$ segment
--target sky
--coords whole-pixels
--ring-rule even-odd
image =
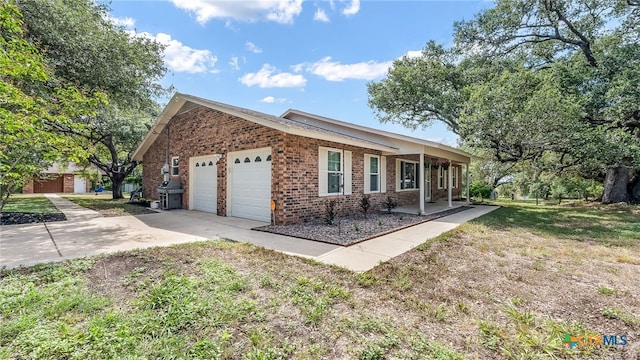
[[[425,129],[411,130],[396,124],[380,123],[368,105],[367,82],[382,80],[394,60],[406,56],[416,56],[430,39],[449,47],[453,41],[453,22],[463,20],[470,20],[476,12],[493,5],[487,0],[411,1],[380,1],[340,0],[306,1],[298,0],[138,0],[113,0],[110,4],[112,21],[128,29],[133,35],[150,37],[165,45],[164,58],[168,71],[161,83],[173,86],[176,91],[278,116],[291,108],[327,117],[456,146],[457,137],[439,122]]]

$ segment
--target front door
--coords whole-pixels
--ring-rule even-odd
[[[424,201],[426,202],[430,202],[431,200],[431,166],[427,166],[427,167],[425,171],[425,182],[424,193],[425,197]]]

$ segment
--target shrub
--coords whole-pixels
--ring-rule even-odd
[[[367,217],[367,214],[369,210],[371,207],[370,195],[364,195],[361,199],[359,204],[362,211],[366,220]]]
[[[384,206],[387,210],[389,214],[390,214],[393,209],[397,207],[397,204],[389,194],[383,204]]]
[[[481,200],[485,198],[490,198],[493,189],[491,185],[479,182],[472,182],[470,185],[469,193],[470,191],[470,196],[475,197],[479,197],[482,199]]]
[[[337,200],[333,199],[331,200],[327,200],[325,203],[325,216],[324,218],[326,223],[330,225],[333,225],[338,214],[339,209],[338,208],[338,204]]]

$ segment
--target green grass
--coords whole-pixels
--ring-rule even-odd
[[[625,247],[640,244],[640,206],[628,206],[624,207],[614,206],[609,207],[604,210],[584,207],[572,207],[540,205],[536,206],[534,202],[514,201],[515,202],[500,201],[491,203],[505,206],[493,212],[488,216],[477,219],[475,222],[497,229],[505,229],[524,230],[544,236],[550,236],[562,239],[568,239],[580,241],[592,241],[605,245],[620,246]]]
[[[241,243],[213,241],[134,251],[0,272],[0,358],[77,359],[163,358],[172,359],[395,359],[425,359],[504,358],[511,359],[578,358],[594,359],[619,357],[622,347],[569,349],[561,343],[566,333],[573,335],[638,331],[640,309],[631,296],[640,285],[637,277],[638,241],[630,241],[622,247],[612,245],[619,234],[615,232],[593,232],[589,241],[557,229],[582,225],[586,216],[594,225],[609,226],[629,220],[629,211],[544,207],[516,204],[491,213],[428,242],[363,274],[356,274],[343,269]],[[615,269],[615,288],[593,287],[609,269]],[[627,227],[631,240],[640,237],[635,227]]]
[[[12,195],[8,200],[2,211],[5,212],[28,213],[48,214],[61,213],[44,195]]]
[[[128,203],[128,198],[123,199],[113,200],[110,195],[64,195],[62,197],[71,201],[79,205],[99,212],[104,216],[120,216],[129,215],[152,214],[156,212],[146,209],[145,207],[135,204]]]

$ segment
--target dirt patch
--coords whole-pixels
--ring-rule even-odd
[[[319,222],[288,225],[270,225],[253,228],[252,230],[262,231],[333,244],[347,246],[351,245],[422,223],[434,220],[472,208],[471,206],[461,206],[456,208],[426,215],[417,215],[411,214],[374,212],[368,215],[366,220],[362,214],[342,217],[337,220],[335,224],[330,225]]]
[[[46,222],[63,221],[67,220],[65,215],[62,213],[42,214],[36,213],[16,213],[10,212],[8,213],[2,213],[0,217],[0,225],[11,225],[22,224],[39,223]]]

